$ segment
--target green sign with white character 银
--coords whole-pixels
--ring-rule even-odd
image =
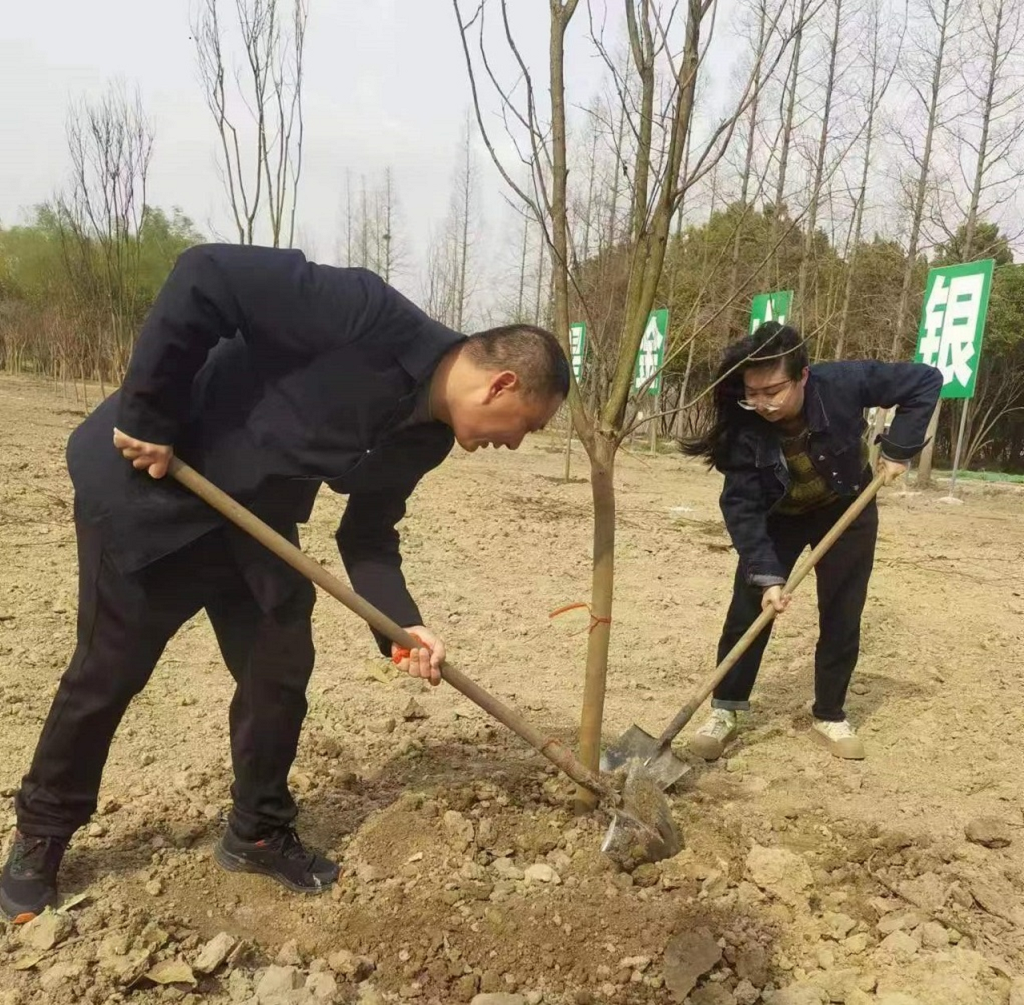
[[[959,265],[932,269],[928,274],[915,360],[938,368],[943,374],[942,399],[969,399],[974,395],[995,260],[988,259]]]

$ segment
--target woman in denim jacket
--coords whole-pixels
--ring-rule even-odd
[[[783,612],[790,601],[782,589],[802,550],[818,543],[871,478],[863,412],[871,407],[896,408],[894,420],[881,441],[880,471],[889,485],[925,445],[927,426],[944,381],[939,369],[921,364],[863,360],[819,363],[810,367],[803,339],[795,329],[770,321],[726,349],[718,371],[712,425],[703,437],[683,445],[684,452],[704,459],[725,476],[720,505],[739,561],[730,605],[718,647],[719,662],[766,607]],[[872,500],[816,567],[819,636],[816,648],[812,736],[839,758],[861,759],[864,746],[845,716],[844,701],[859,653],[860,625],[873,563],[878,523],[877,507]],[[691,750],[708,760],[716,760],[737,731],[737,712],[746,711],[771,629],[769,625],[715,689],[711,715],[691,740]]]

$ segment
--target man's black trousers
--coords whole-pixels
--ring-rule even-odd
[[[167,642],[185,622],[205,607],[225,661],[236,683],[229,719],[234,780],[231,826],[244,840],[256,840],[294,820],[297,809],[286,785],[307,708],[305,691],[315,661],[310,622],[316,592],[305,582],[273,610],[264,611],[257,602],[234,555],[225,530],[214,531],[133,574],[122,574],[109,559],[98,528],[78,521],[79,594],[77,648],[61,680],[31,764],[16,800],[18,827],[25,835],[69,838],[95,811],[102,774],[113,736],[132,698],[144,688]]]

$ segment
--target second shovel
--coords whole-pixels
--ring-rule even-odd
[[[775,618],[776,612],[772,606],[761,613],[700,688],[682,708],[659,736],[655,738],[635,723],[601,753],[601,770],[614,771],[633,760],[639,760],[664,791],[670,787],[689,771],[689,764],[672,751],[672,742],[711,693],[755,640]],[[877,494],[885,479],[880,474],[869,484],[792,573],[783,590],[784,594],[791,594],[835,542]]]

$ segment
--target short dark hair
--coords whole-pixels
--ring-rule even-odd
[[[542,398],[564,398],[568,395],[570,383],[569,365],[564,351],[555,335],[541,327],[525,324],[514,324],[493,328],[470,335],[464,347],[468,358],[481,367],[492,370],[510,370],[516,373],[526,393]]]
[[[681,444],[682,451],[690,456],[701,457],[711,466],[721,469],[727,464],[735,433],[742,424],[757,421],[750,414],[741,410],[738,403],[744,396],[743,372],[753,369],[767,369],[782,365],[788,379],[797,380],[809,364],[805,341],[797,330],[770,320],[762,324],[752,334],[731,342],[723,352],[716,375],[710,421],[704,434]]]

